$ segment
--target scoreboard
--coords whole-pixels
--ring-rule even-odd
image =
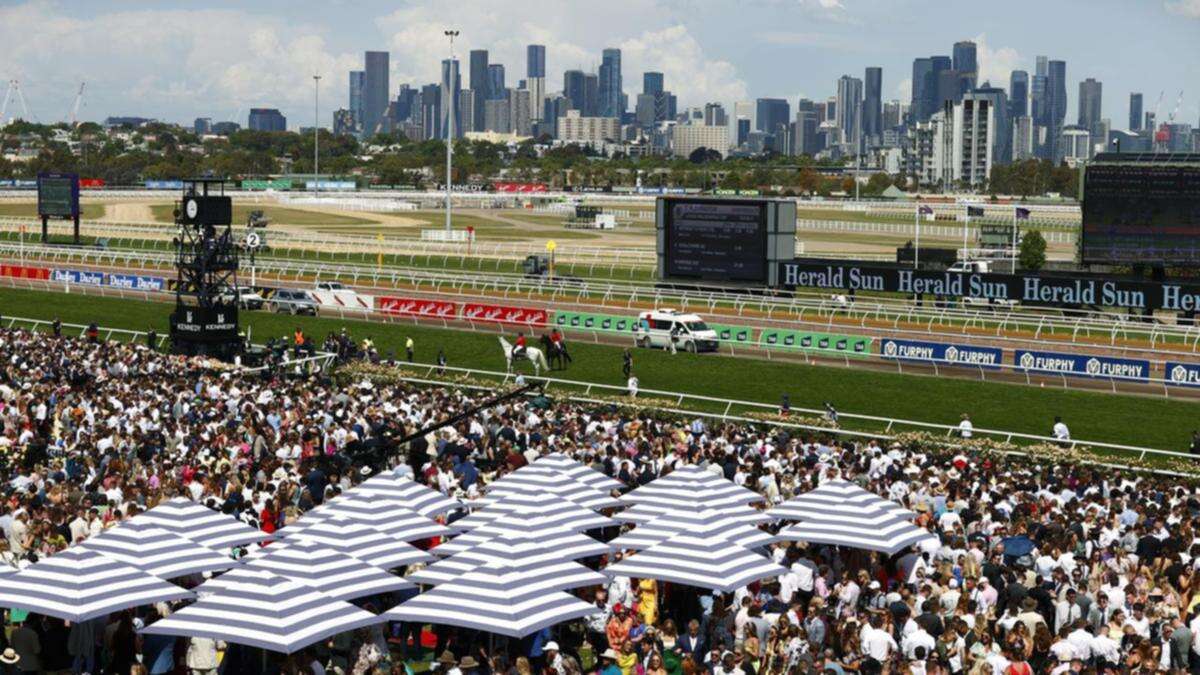
[[[1111,153],[1098,156],[1096,161],[1086,167],[1083,184],[1082,227],[1080,250],[1082,262],[1106,264],[1200,265],[1200,155],[1162,153],[1154,155],[1124,155]]]
[[[778,261],[793,259],[795,252],[795,203],[787,200],[739,199],[720,199],[697,197],[663,197],[658,200],[656,211],[660,279],[669,279],[763,285],[773,284]]]
[[[69,219],[76,217],[79,213],[79,179],[76,174],[56,173],[43,173],[38,175],[38,217],[65,218]]]

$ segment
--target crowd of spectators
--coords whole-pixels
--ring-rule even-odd
[[[1178,478],[1012,458],[792,433],[780,426],[738,424],[538,398],[505,402],[399,448],[390,442],[473,407],[490,392],[341,379],[326,374],[244,373],[131,345],[17,330],[0,330],[0,466],[4,484],[0,512],[0,564],[19,569],[179,494],[272,533],[362,480],[382,457],[411,466],[415,479],[467,503],[483,494],[488,483],[553,451],[565,453],[633,488],[685,464],[695,464],[764,495],[766,509],[833,477],[845,478],[911,509],[941,543],[891,556],[783,541],[765,551],[789,573],[724,595],[700,594],[654,580],[613,577],[605,587],[580,590],[600,611],[583,620],[498,645],[461,631],[438,629],[432,638],[413,627],[389,626],[343,635],[271,664],[288,672],[411,672],[432,668],[447,675],[600,673],[604,675],[748,675],[829,672],[1021,675],[1070,672],[1200,672],[1200,550],[1195,542],[1200,499],[1196,486]],[[140,636],[136,629],[171,608],[159,607],[77,625],[11,610],[0,653],[0,672],[253,672],[256,666],[231,644]],[[372,353],[343,335],[326,339],[347,351]],[[601,568],[622,556],[616,552],[591,564]],[[617,530],[592,533],[611,541]]]

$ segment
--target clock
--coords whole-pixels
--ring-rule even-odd
[[[199,213],[199,202],[194,198],[187,198],[185,201],[185,213],[189,221],[190,220],[194,220]]]

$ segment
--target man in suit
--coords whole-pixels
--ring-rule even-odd
[[[1175,617],[1163,628],[1162,635],[1164,641],[1163,650],[1169,650],[1171,670],[1184,671],[1188,669],[1193,639],[1193,635],[1181,618]]]
[[[705,639],[700,633],[700,625],[697,620],[693,619],[688,623],[687,629],[687,633],[679,637],[677,643],[682,652],[680,656],[686,656],[690,655],[697,666],[702,666],[704,662],[704,658],[708,647]]]

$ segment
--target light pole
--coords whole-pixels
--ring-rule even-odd
[[[447,69],[447,77],[446,88],[450,91],[446,94],[447,106],[448,130],[446,141],[446,164],[445,229],[448,239],[452,228],[451,223],[452,148],[455,132],[454,122],[455,112],[458,105],[457,97],[454,88],[454,74],[453,69],[455,58],[453,46],[454,40],[459,34],[459,30],[446,30],[443,34],[449,38],[450,60]]]
[[[318,74],[313,74],[314,88],[314,186],[314,193],[319,193],[319,87],[319,82],[322,77]]]

